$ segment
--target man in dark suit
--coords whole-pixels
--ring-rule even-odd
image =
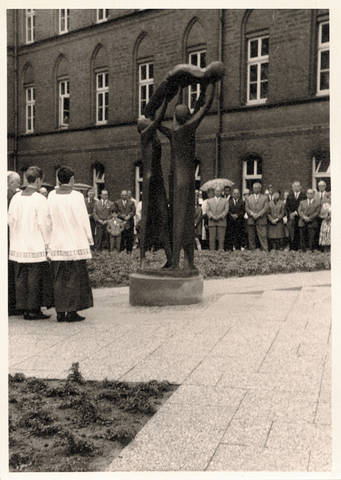
[[[288,225],[290,244],[290,250],[298,250],[300,243],[300,239],[298,223],[299,218],[298,213],[298,208],[301,201],[306,199],[306,195],[301,191],[301,185],[299,181],[294,181],[292,185],[292,190],[289,194],[286,201],[286,209],[287,213]]]
[[[134,234],[134,217],[136,213],[135,205],[133,201],[128,198],[127,190],[123,190],[121,193],[121,198],[114,203],[114,213],[116,213],[119,218],[125,222],[125,226],[122,232],[121,243],[121,250],[125,249],[128,254],[132,253]]]
[[[262,184],[256,181],[253,185],[253,193],[246,198],[245,209],[247,213],[249,249],[252,250],[256,249],[256,234],[259,241],[261,248],[266,251],[268,250],[267,231],[267,214],[269,205],[267,196],[261,193]]]
[[[113,203],[108,198],[108,190],[102,190],[101,195],[101,199],[96,202],[95,203],[93,211],[93,219],[95,220],[96,224],[95,249],[99,252],[102,248],[103,240],[105,240],[109,248],[109,236],[106,227],[107,221],[112,217],[113,209]]]
[[[240,192],[238,188],[234,188],[232,194],[232,195],[229,199],[229,209],[227,219],[227,228],[226,233],[227,245],[227,249],[231,251],[234,249],[241,250],[244,225],[244,221],[245,207],[244,203],[240,196]]]
[[[298,224],[300,236],[300,244],[302,251],[306,251],[307,243],[310,250],[314,250],[315,242],[314,244],[316,232],[318,228],[318,218],[321,208],[320,201],[314,198],[314,191],[311,189],[307,189],[307,199],[301,201],[298,209],[298,213],[299,217]]]
[[[90,189],[87,193],[87,197],[85,200],[87,210],[89,218],[91,230],[93,238],[93,239],[97,238],[95,236],[95,232],[96,222],[93,216],[94,212],[94,208],[96,203],[94,190]]]

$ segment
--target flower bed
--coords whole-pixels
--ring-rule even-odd
[[[317,251],[313,252],[289,251],[273,251],[269,252],[255,251],[246,251],[223,252],[204,250],[195,254],[195,264],[204,278],[226,278],[234,276],[243,276],[311,271],[327,270],[331,268],[330,254]],[[139,252],[135,250],[131,255],[104,252],[100,253],[94,253],[93,258],[88,263],[91,283],[94,288],[120,286],[127,286],[129,282],[129,274],[136,272],[139,266]],[[153,253],[148,252],[146,266],[150,269],[156,269],[161,267],[165,261],[163,250]]]

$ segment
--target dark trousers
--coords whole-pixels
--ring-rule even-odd
[[[16,307],[18,310],[29,311],[38,311],[43,306],[49,307],[53,306],[54,302],[53,295],[52,278],[49,262],[25,263],[21,263],[15,262],[15,281],[16,303]]]
[[[257,237],[262,250],[267,251],[268,251],[267,229],[267,225],[252,224],[250,225],[249,223],[248,228],[248,235],[249,249],[252,250],[256,249],[257,245],[256,240]]]
[[[306,251],[307,247],[311,250],[314,250],[315,246],[315,242],[316,228],[306,225],[302,227],[299,227],[300,241],[300,247],[302,251]]]
[[[232,251],[234,247],[236,250],[240,250],[242,245],[243,233],[243,218],[242,221],[238,220],[234,220],[229,222],[228,224],[228,228],[226,229],[225,240],[225,249]]]
[[[121,236],[121,245],[120,250],[122,251],[126,249],[127,253],[131,253],[133,248],[134,231],[132,226],[131,228],[123,230]]]
[[[290,244],[290,250],[298,250],[300,247],[300,230],[298,226],[298,219],[299,218],[295,217],[294,218],[289,220],[288,225]]]
[[[99,223],[97,223],[96,226],[95,245],[95,249],[99,251],[100,250],[102,250],[104,241],[109,247],[109,235],[107,231],[106,226]]]
[[[115,235],[117,236],[110,235],[110,251],[112,251],[116,249],[119,253],[120,249],[121,243],[121,234],[119,235]]]
[[[270,250],[276,250],[283,249],[283,238],[270,238],[268,239],[269,245]]]
[[[8,260],[8,312],[14,311],[16,308],[16,304],[15,283],[15,262]]]
[[[91,217],[89,218],[90,224],[92,235],[94,242],[95,242],[96,223],[95,220]]]

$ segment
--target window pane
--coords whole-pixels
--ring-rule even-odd
[[[144,100],[142,100],[141,103],[141,108],[140,106],[141,110],[141,115],[144,115],[144,113],[146,105],[146,101]]]
[[[327,24],[322,24],[321,29],[322,27],[321,38],[321,43],[328,43],[329,41],[329,23],[325,23]]]
[[[263,38],[262,41],[261,50],[261,54],[262,56],[270,54],[269,53],[269,38]]]
[[[101,108],[103,104],[103,96],[104,95],[100,94],[98,96],[98,104],[99,108]]]
[[[32,88],[31,91],[32,100],[35,100],[35,88]]]
[[[154,77],[153,72],[153,64],[151,64],[153,63],[149,64],[149,78],[152,79]]]
[[[108,73],[105,73],[104,76],[104,87],[108,87],[108,77],[109,77]]]
[[[154,85],[152,84],[150,84],[149,87],[149,98],[148,96],[149,100],[151,98],[153,94],[154,88],[153,89]]]
[[[107,91],[105,94],[105,106],[108,107],[109,99],[109,94]]]
[[[63,95],[65,94],[65,86],[64,82],[60,82],[60,94]]]
[[[97,77],[97,87],[98,89],[103,87],[103,79],[102,74],[98,74]]]
[[[329,90],[329,73],[327,70],[326,72],[322,72],[320,75],[320,90]]]
[[[200,66],[201,68],[205,68],[206,66],[206,52],[202,52],[200,60]]]
[[[198,66],[198,54],[196,53],[192,54],[191,53],[190,62],[193,66],[194,65]]]
[[[250,82],[256,82],[257,80],[258,74],[257,76],[258,70],[257,65],[250,65]]]
[[[147,86],[143,85],[141,87],[141,98],[142,100],[146,100],[147,96],[146,98],[146,87]]]
[[[246,166],[246,174],[249,175],[253,175],[254,173],[254,160],[252,159],[248,160],[247,159]]]
[[[146,78],[147,73],[146,70],[146,65],[144,64],[140,66],[140,76],[141,80],[145,80]]]
[[[321,70],[324,70],[329,69],[329,50],[326,50],[321,52]]]
[[[322,156],[317,160],[316,169],[316,173],[326,173],[328,170],[330,166],[330,160],[329,156]]]
[[[70,106],[70,101],[69,97],[64,97],[64,113],[67,113],[68,115]]]
[[[260,175],[262,174],[262,161],[259,157],[256,161],[256,172],[259,176]]]
[[[268,63],[262,63],[261,66],[261,80],[267,80],[268,78]]]
[[[250,58],[258,57],[258,40],[259,39],[250,41]]]
[[[263,81],[265,82],[261,82],[260,88],[261,87],[260,97],[263,98],[267,98],[268,92],[268,81]]]
[[[257,98],[257,83],[251,83],[249,87],[249,96],[250,100],[258,99]]]

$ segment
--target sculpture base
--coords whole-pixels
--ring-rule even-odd
[[[179,305],[184,305],[201,303],[203,294],[203,277],[200,275],[185,277],[175,277],[154,275],[141,273],[135,273],[130,275],[129,301],[132,306],[156,306]]]

